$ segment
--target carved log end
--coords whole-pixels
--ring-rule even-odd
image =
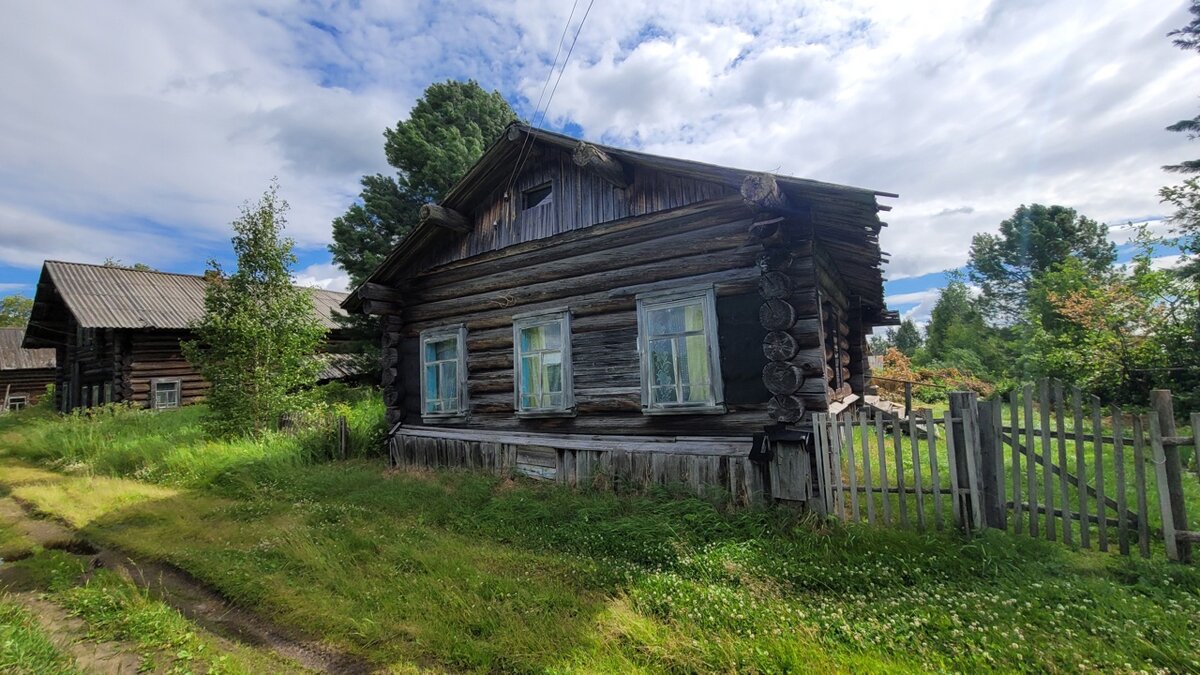
[[[804,382],[804,376],[800,368],[790,363],[784,362],[770,362],[763,368],[762,375],[764,384],[771,393],[779,396],[791,394],[800,389]]]
[[[795,322],[795,310],[789,302],[779,299],[771,299],[761,304],[759,314],[760,324],[769,331],[788,330]]]
[[[789,333],[782,331],[772,331],[767,334],[763,342],[763,352],[765,357],[772,361],[788,361],[796,355],[799,347],[796,339]]]
[[[768,403],[768,414],[774,420],[785,423],[795,423],[800,421],[805,412],[805,406],[803,400],[796,396],[788,395],[790,396],[774,396]]]
[[[748,174],[743,181],[740,191],[743,198],[747,205],[756,210],[776,210],[786,208],[787,202],[786,198],[779,187],[777,180],[773,175],[765,173]]]

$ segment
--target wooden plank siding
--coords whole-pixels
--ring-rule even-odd
[[[546,147],[538,157],[529,159],[510,191],[507,184],[502,184],[473,212],[474,227],[471,231],[427,260],[429,264],[437,265],[599,224],[671,209],[737,193],[724,186],[703,181],[681,178],[638,168],[632,169],[633,179],[628,188],[616,188],[598,175],[574,165],[569,152]],[[528,209],[522,209],[521,197],[526,191],[546,184],[551,184],[552,194],[548,203]]]

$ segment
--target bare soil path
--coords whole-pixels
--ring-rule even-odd
[[[100,549],[88,542],[77,532],[61,523],[43,518],[12,497],[0,497],[0,520],[43,548],[60,549],[86,558],[88,570],[101,567],[116,571],[205,630],[220,644],[235,643],[268,650],[296,664],[297,670],[355,674],[372,672],[370,664],[358,656],[337,650],[314,639],[298,636],[253,613],[232,605],[210,588],[178,568],[162,563],[134,559],[118,551]],[[117,642],[98,642],[85,639],[87,632],[84,622],[32,591],[14,568],[0,564],[0,587],[35,614],[56,643],[74,657],[83,672],[116,673],[137,673],[141,662],[136,646]]]

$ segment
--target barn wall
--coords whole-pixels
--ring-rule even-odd
[[[55,368],[38,368],[36,369],[24,369],[0,370],[0,407],[5,403],[6,395],[22,395],[27,397],[27,405],[35,405],[45,393],[47,385],[55,383]]]
[[[150,406],[150,391],[152,380],[160,378],[177,378],[181,380],[180,405],[187,405],[195,403],[203,399],[209,385],[183,356],[180,343],[191,336],[185,331],[131,331],[126,336],[126,347],[123,352],[121,367],[121,388],[124,400],[134,402],[142,406]]]

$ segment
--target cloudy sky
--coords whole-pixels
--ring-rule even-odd
[[[698,0],[594,1],[549,109],[544,125],[596,140],[659,153],[897,192],[882,246],[892,253],[888,290],[891,306],[919,319],[926,316],[946,271],[963,265],[972,234],[993,228],[1021,202],[1061,203],[1111,225],[1118,243],[1129,238],[1125,223],[1162,218],[1155,191],[1169,180],[1159,165],[1194,156],[1197,148],[1162,127],[1197,111],[1200,59],[1174,48],[1164,34],[1187,23],[1183,0],[1026,0],[898,2],[887,0],[729,3]],[[246,0],[83,2],[7,2],[0,28],[0,292],[31,293],[42,259],[143,262],[164,270],[199,273],[209,257],[229,262],[228,223],[277,176],[292,207],[289,230],[300,246],[300,280],[334,289],[346,283],[326,253],[331,221],[354,200],[360,174],[386,171],[381,132],[401,118],[432,80],[472,78],[504,95],[521,115],[531,120],[566,25],[573,36],[589,2],[530,0],[512,3]]]

